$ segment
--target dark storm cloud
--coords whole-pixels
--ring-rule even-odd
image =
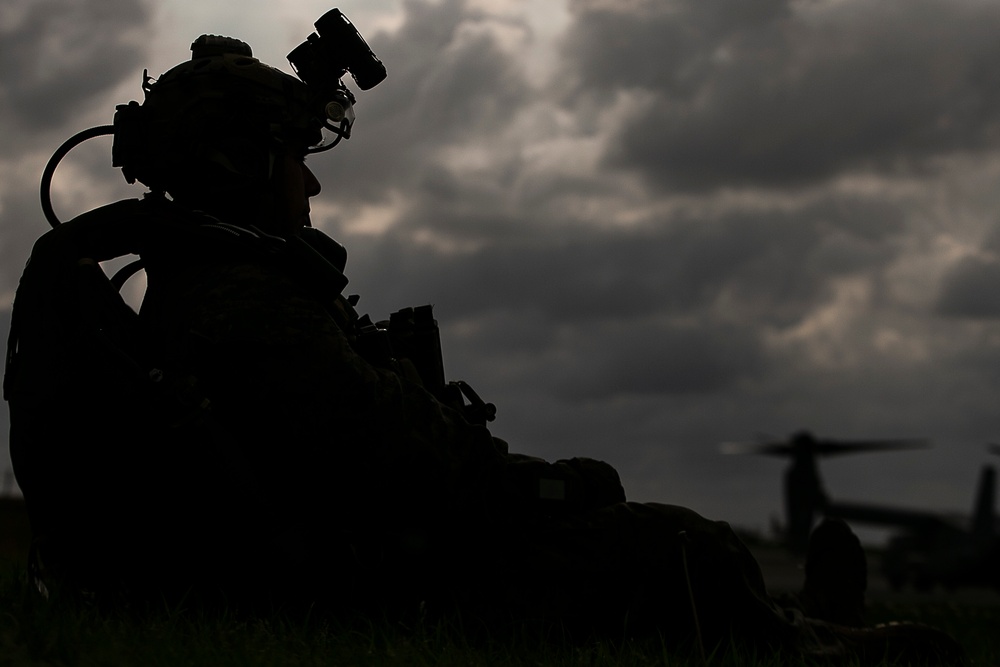
[[[937,311],[946,316],[977,319],[1000,319],[1000,261],[994,258],[971,257],[960,261],[946,274],[942,282],[941,292],[937,304]]]
[[[388,78],[380,87],[358,94],[356,137],[336,150],[335,160],[314,161],[317,174],[338,189],[332,196],[343,202],[377,199],[386,193],[386,184],[433,187],[433,180],[421,182],[434,167],[436,153],[447,146],[470,144],[496,133],[510,122],[514,111],[529,97],[530,88],[512,58],[502,50],[493,31],[498,28],[524,33],[528,28],[469,9],[462,0],[446,0],[439,3],[405,2],[405,22],[401,29],[391,35],[382,32],[365,37],[388,69]],[[452,196],[463,196],[457,189]]]
[[[0,116],[5,128],[0,150],[7,155],[30,142],[40,132],[59,127],[68,120],[83,114],[126,75],[134,75],[136,62],[140,62],[143,46],[133,29],[145,25],[149,19],[149,3],[133,0],[18,0],[5,8],[5,18],[0,25]]]
[[[582,228],[553,234],[546,220],[506,221],[511,229],[521,228],[509,237],[499,235],[478,253],[436,256],[426,269],[431,276],[441,274],[436,290],[447,295],[463,288],[446,275],[463,276],[487,295],[518,295],[520,308],[530,307],[562,322],[583,322],[604,318],[640,317],[652,310],[685,316],[704,309],[724,290],[732,290],[738,304],[766,319],[786,309],[790,311],[776,319],[796,318],[821,298],[827,282],[840,276],[877,269],[891,261],[895,253],[891,241],[901,230],[898,211],[875,202],[844,202],[838,199],[790,210],[735,211],[708,217],[678,213],[631,230]],[[478,225],[479,220],[465,216],[454,224]],[[469,308],[481,307],[487,300],[468,300]]]
[[[41,167],[27,156],[52,152],[62,141],[83,128],[81,119],[98,104],[107,104],[106,93],[128,76],[136,76],[135,62],[141,62],[145,46],[137,33],[150,19],[150,3],[131,0],[17,0],[6,4],[0,26],[0,121],[5,129],[0,142],[0,158],[10,171],[0,195],[0,280],[0,294],[14,288],[33,240],[48,228],[40,213],[37,185]],[[109,171],[109,140],[98,149],[88,145],[74,151],[73,158],[83,169],[96,174]],[[72,209],[56,195],[57,214],[64,218],[83,211]],[[110,104],[107,109],[108,121],[114,109]],[[98,153],[102,163],[93,162]],[[66,171],[56,177],[58,183]]]
[[[704,84],[702,77],[708,73],[713,52],[732,35],[751,35],[757,32],[769,32],[777,21],[790,15],[787,0],[768,0],[761,2],[674,0],[667,2],[647,2],[619,3],[579,0],[569,3],[575,20],[564,40],[563,49],[567,70],[560,76],[583,92],[591,91],[599,95],[611,90],[637,88],[690,96]]]
[[[695,395],[726,390],[743,377],[751,377],[765,368],[763,356],[754,331],[748,328],[732,326],[661,326],[636,322],[625,326],[605,328],[601,335],[592,337],[573,354],[577,362],[561,370],[557,383],[559,394],[571,400],[618,397],[634,394],[682,394]]]
[[[579,229],[567,235],[553,234],[543,220],[507,221],[516,231],[470,253],[453,253],[408,243],[404,231],[391,232],[377,239],[361,237],[347,241],[352,253],[347,272],[363,295],[361,307],[377,318],[402,305],[433,302],[449,341],[449,356],[475,377],[503,376],[511,383],[541,387],[569,402],[598,396],[723,391],[742,379],[775,372],[760,343],[764,331],[793,327],[831,297],[833,280],[879,272],[896,260],[898,249],[893,242],[903,231],[898,211],[879,202],[833,198],[792,210],[735,211],[712,218],[673,216],[631,230]],[[378,285],[378,293],[370,297],[363,292],[368,285]],[[465,218],[465,224],[475,226],[480,220]]]
[[[37,237],[48,229],[40,210],[38,194],[34,181],[30,187],[15,188],[3,197],[3,209],[0,215],[0,269],[0,294],[14,289],[23,269],[32,245]],[[6,345],[6,338],[2,338],[0,345]]]
[[[1000,246],[1000,225],[994,224],[993,230],[982,242],[979,254],[966,257],[953,264],[943,276],[935,305],[935,312],[946,317],[976,320],[1000,320]]]
[[[643,4],[647,12],[582,9],[566,44],[567,69],[577,82],[577,97],[612,100],[617,91],[644,93],[636,109],[626,118],[608,156],[608,165],[638,170],[662,188],[697,190],[736,185],[786,186],[822,179],[850,169],[921,169],[928,158],[956,150],[979,150],[997,145],[1000,110],[1000,74],[995,66],[1000,50],[995,36],[1000,25],[1000,8],[991,4],[924,0],[920,2],[800,4],[793,14],[777,2],[760,6],[754,15],[735,18],[729,11],[745,3],[687,1]]]

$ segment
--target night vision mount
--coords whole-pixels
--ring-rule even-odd
[[[203,34],[192,46],[192,60],[170,70],[154,82],[144,71],[143,89],[146,96],[143,106],[134,101],[117,107],[113,125],[94,127],[74,135],[56,150],[44,169],[41,184],[41,203],[44,215],[54,228],[60,224],[51,204],[51,182],[56,166],[71,149],[89,138],[113,134],[112,166],[121,168],[127,182],[134,183],[137,179],[157,189],[137,174],[157,169],[159,161],[153,147],[169,145],[171,140],[163,135],[163,127],[173,119],[173,109],[158,98],[185,104],[192,97],[210,100],[226,97],[231,92],[214,80],[175,95],[171,88],[176,83],[189,85],[202,73],[221,72],[237,86],[254,89],[254,105],[269,113],[281,131],[303,138],[306,154],[330,150],[343,139],[349,138],[354,120],[355,97],[341,79],[348,72],[361,90],[369,90],[386,78],[386,69],[348,18],[336,7],[323,15],[315,24],[316,31],[286,56],[299,80],[253,59],[249,45],[234,39]],[[323,139],[324,130],[336,137],[327,143]]]

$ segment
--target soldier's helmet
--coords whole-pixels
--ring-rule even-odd
[[[119,106],[115,116],[115,140],[113,161],[130,183],[140,181],[154,191],[164,191],[179,199],[200,199],[208,187],[215,193],[252,194],[269,179],[275,149],[281,149],[302,155],[329,149],[352,134],[355,97],[341,79],[349,71],[363,91],[385,79],[385,69],[347,18],[335,8],[316,22],[317,31],[288,55],[298,78],[258,61],[247,43],[230,37],[203,34],[191,45],[192,59],[171,69],[155,80],[144,74],[144,101]]]

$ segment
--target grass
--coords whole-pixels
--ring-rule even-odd
[[[484,666],[577,667],[641,667],[659,665],[682,667],[700,665],[699,658],[668,652],[656,639],[640,642],[593,642],[583,645],[542,639],[527,631],[520,636],[470,641],[458,619],[408,625],[383,620],[357,619],[350,621],[311,617],[295,618],[279,613],[248,618],[225,612],[210,613],[180,606],[153,608],[140,612],[105,611],[56,598],[47,601],[36,593],[18,568],[0,574],[0,666],[31,665],[186,665],[239,666],[292,665],[298,667],[321,666],[412,665],[418,667]],[[900,608],[883,605],[868,611],[873,622],[904,618],[929,623],[949,632],[963,643],[976,665],[1000,665],[1000,645],[996,635],[1000,625],[1000,606],[959,607],[941,602]],[[777,658],[722,654],[709,657],[712,667],[769,667],[781,664]]]
[[[571,666],[687,664],[665,654],[661,646],[628,644],[618,647],[604,641],[581,646],[540,640],[529,635],[503,641],[467,642],[458,622],[447,621],[409,626],[387,621],[292,618],[277,613],[265,618],[244,618],[225,613],[212,614],[179,608],[150,610],[140,613],[105,612],[59,601],[48,601],[35,594],[20,575],[0,583],[0,665],[210,665],[214,667],[270,665],[327,666],[401,665],[448,667],[528,665],[552,667]]]
[[[946,631],[964,647],[974,665],[986,667],[1000,667],[1000,591],[996,591],[992,604],[959,604],[947,601],[941,597],[929,597],[927,601],[920,603],[872,605],[868,610],[867,619],[870,623],[884,623],[899,620],[923,623]]]
[[[661,647],[596,643],[574,647],[560,642],[541,641],[528,635],[504,641],[467,642],[459,624],[453,621],[407,626],[389,621],[304,619],[275,614],[262,618],[244,618],[224,613],[213,614],[179,608],[150,610],[140,613],[103,612],[63,602],[42,600],[20,577],[4,580],[0,589],[0,665],[167,665],[258,666],[271,665],[320,666],[411,665],[419,667],[543,665],[547,667],[573,666],[682,664],[665,655]]]

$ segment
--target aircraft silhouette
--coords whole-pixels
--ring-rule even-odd
[[[941,513],[847,501],[833,500],[826,491],[819,473],[817,460],[821,457],[876,451],[891,451],[927,447],[927,441],[910,439],[894,440],[842,441],[817,439],[808,431],[801,431],[785,441],[722,443],[723,452],[742,454],[750,453],[791,458],[791,463],[784,473],[785,537],[789,546],[796,550],[804,550],[817,515],[836,517],[852,523],[898,528],[899,532],[890,539],[882,559],[883,574],[895,589],[910,581],[917,589],[930,589],[936,582],[949,587],[987,585],[1000,589],[1000,533],[995,512],[995,468],[989,465],[982,468],[971,519],[959,520]],[[988,445],[989,453],[1000,455],[1000,445]]]

